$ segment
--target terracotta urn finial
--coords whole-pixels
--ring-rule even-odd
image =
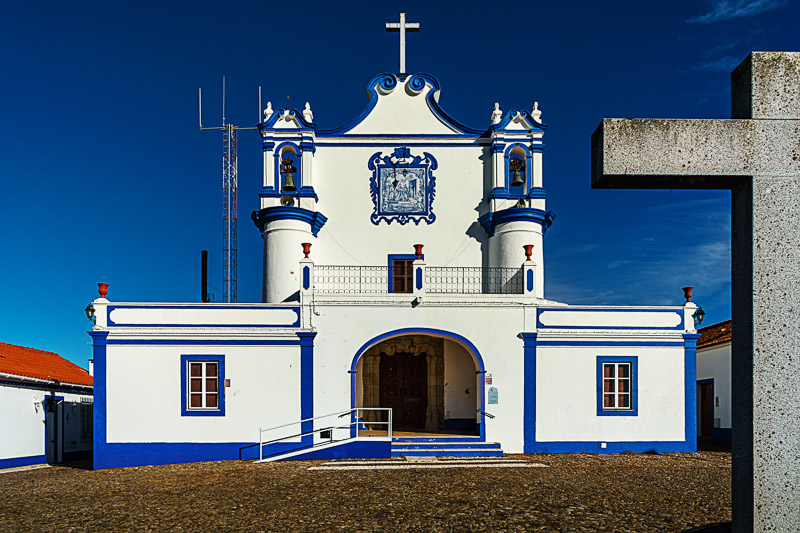
[[[107,293],[109,284],[107,283],[98,283],[98,292],[101,298],[106,298]]]
[[[304,258],[309,258],[311,243],[302,243]]]
[[[422,250],[424,245],[422,244],[414,244],[415,251],[417,260],[421,260],[422,258]]]
[[[684,303],[688,303],[691,302],[692,294],[694,286],[690,286],[688,287],[683,287],[682,289],[684,293],[684,297],[686,298],[686,302]]]
[[[527,245],[523,245],[525,252],[526,257],[526,261],[531,261],[532,249],[533,251],[534,245],[529,244]]]

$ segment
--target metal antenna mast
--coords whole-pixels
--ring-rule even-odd
[[[242,129],[257,129],[253,127],[241,128],[230,123],[226,124],[225,113],[225,77],[223,77],[222,125],[218,127],[202,127],[202,90],[198,89],[199,115],[199,126],[201,131],[207,129],[222,130],[223,149],[222,168],[223,224],[223,303],[237,302],[237,202],[238,180],[237,145],[237,130]]]

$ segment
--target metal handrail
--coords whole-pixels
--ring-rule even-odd
[[[358,424],[365,424],[359,415],[360,412],[367,411],[384,411],[388,412],[388,419],[386,422],[380,421],[373,421],[367,422],[371,425],[386,425],[388,438],[392,436],[392,408],[370,408],[358,407],[345,411],[337,412],[315,417],[305,419],[295,422],[265,429],[259,428],[259,461],[264,461],[263,450],[264,445],[274,444],[286,440],[315,434],[330,431],[330,439],[326,442],[334,442],[333,435],[333,431],[339,429],[348,429],[353,430],[355,425],[355,433],[348,438],[338,440],[337,442],[352,440],[359,437],[358,432]],[[352,415],[353,419],[349,424],[340,426],[334,425],[294,434],[271,440],[266,442],[261,439],[264,432],[287,427],[319,419],[328,418],[334,416],[341,418],[348,415]],[[280,453],[287,453],[308,447],[310,446],[302,446],[294,450],[289,450]],[[310,447],[316,447],[313,443]]]
[[[487,412],[480,409],[479,409],[476,411],[480,414],[482,414],[490,418],[490,419],[494,419],[495,417],[495,415],[493,415]]]

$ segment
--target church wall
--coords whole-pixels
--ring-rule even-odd
[[[436,218],[431,225],[422,220],[418,225],[411,221],[402,226],[396,221],[373,224],[370,219],[374,205],[371,199],[369,183],[372,172],[366,167],[370,158],[376,151],[389,156],[396,147],[406,145],[402,140],[381,146],[346,148],[318,146],[314,157],[315,189],[319,196],[318,210],[329,219],[315,240],[311,256],[318,265],[351,265],[386,266],[388,254],[412,254],[414,244],[423,243],[426,263],[431,266],[443,266],[451,261],[450,266],[483,266],[482,244],[489,238],[477,222],[480,212],[476,210],[482,202],[484,195],[483,149],[474,145],[462,147],[410,146],[412,156],[421,155],[423,151],[431,153],[438,160],[439,168],[433,171],[435,179],[435,196],[431,206]],[[520,249],[520,264],[524,258]]]
[[[731,399],[732,395],[731,382],[731,343],[698,350],[697,355],[697,380],[713,379],[714,396],[715,398],[714,417],[720,419],[719,428],[714,427],[714,433],[728,434],[726,439],[730,441],[729,434],[732,422],[731,415]],[[698,411],[701,406],[698,398]],[[716,407],[716,398],[720,403]],[[720,433],[719,429],[726,430]],[[700,417],[698,412],[698,422]]]
[[[137,345],[109,346],[106,358],[106,385],[107,443],[256,442],[258,427],[271,427],[300,420],[300,349],[294,346],[215,346],[211,345],[197,346],[145,346]],[[225,416],[181,416],[181,354],[202,355],[224,355],[224,378],[230,380],[230,387],[224,388]]]
[[[685,397],[684,348],[628,347],[599,347],[541,347],[537,348],[536,383],[536,442],[586,441],[590,442],[685,441]],[[596,360],[598,356],[636,356],[638,361],[638,416],[598,416],[597,409],[598,380]]]
[[[444,369],[444,390],[445,428],[459,429],[464,428],[469,429],[471,424],[474,428],[476,417],[476,410],[480,408],[478,380],[482,375],[476,373],[477,369],[472,357],[465,349],[455,342],[450,340],[445,340]]]
[[[349,409],[355,400],[351,392],[357,380],[348,373],[360,348],[366,349],[377,341],[370,341],[394,331],[397,335],[437,330],[444,338],[449,333],[465,338],[475,346],[483,360],[485,371],[492,374],[500,395],[499,403],[486,410],[496,417],[486,418],[484,431],[487,441],[503,442],[503,449],[511,453],[522,453],[523,422],[520,411],[523,396],[522,343],[517,334],[524,329],[523,306],[483,306],[478,304],[441,306],[425,304],[412,308],[409,302],[393,306],[343,303],[338,305],[317,301],[314,306],[319,315],[313,318],[318,334],[315,340],[315,380],[314,405],[318,412],[323,405],[325,413]]]

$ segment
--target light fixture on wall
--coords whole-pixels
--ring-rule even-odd
[[[703,311],[702,307],[698,307],[698,308],[692,316],[695,322],[695,327],[699,327],[701,325],[706,313]]]
[[[281,168],[280,173],[285,175],[283,187],[283,190],[292,192],[296,190],[296,186],[295,186],[292,173],[296,173],[297,169],[294,167],[293,162],[289,157],[287,157],[281,161]]]
[[[89,303],[84,310],[88,320],[94,325],[96,322],[95,314],[95,310],[92,303]]]

